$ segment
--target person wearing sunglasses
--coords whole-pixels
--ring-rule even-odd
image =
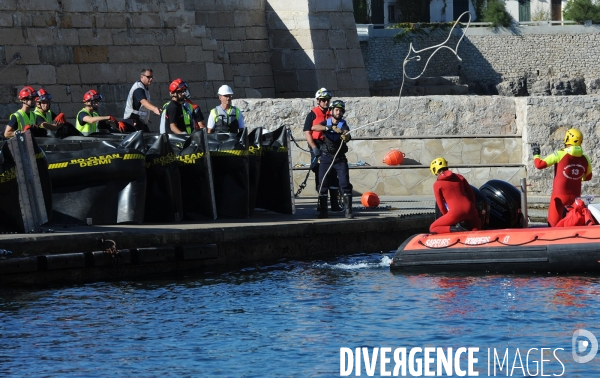
[[[130,122],[124,122],[127,124],[133,124],[135,129],[138,130],[149,131],[148,125],[150,112],[160,116],[160,109],[150,102],[150,96],[149,87],[153,82],[153,69],[143,68],[140,75],[140,80],[133,84],[128,95],[123,118],[126,120],[133,120]]]
[[[115,126],[120,123],[112,116],[100,116],[97,111],[99,106],[99,102],[103,99],[102,94],[98,94],[96,90],[91,89],[84,94],[83,97],[84,108],[77,113],[76,122],[76,127],[79,132],[86,136],[92,133],[98,132],[100,128],[98,123],[104,121],[109,121]]]
[[[52,95],[42,88],[37,91],[36,106],[34,113],[36,117],[35,123],[39,129],[38,132],[33,134],[37,136],[48,136],[57,137],[55,132],[62,128],[66,121],[64,113],[54,114],[50,108]],[[51,131],[48,134],[46,130]]]
[[[316,92],[315,97],[317,104],[307,115],[305,121],[303,131],[309,147],[311,155],[311,169],[315,175],[316,192],[318,193],[320,189],[319,168],[319,164],[318,160],[322,153],[320,147],[324,139],[324,132],[313,130],[313,126],[320,125],[332,116],[329,107],[333,94],[325,88],[321,88]],[[339,203],[339,183],[335,174],[329,179],[329,189],[331,205],[331,212],[338,213],[343,210]],[[316,210],[321,213],[321,204],[319,203]]]
[[[35,100],[37,96],[37,92],[30,86],[26,86],[21,89],[18,94],[18,98],[21,103],[21,108],[17,111],[9,116],[9,121],[4,130],[4,136],[7,138],[12,138],[17,130],[21,131],[25,131],[35,126],[35,116],[33,112],[35,104]]]

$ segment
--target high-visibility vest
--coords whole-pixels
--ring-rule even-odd
[[[11,118],[13,116],[16,118],[18,126],[18,131],[22,131],[25,125],[29,125],[34,126],[35,124],[35,114],[32,112],[27,113],[21,109],[20,109],[16,112],[11,114]]]
[[[81,112],[85,112],[88,116],[96,117],[100,115],[96,112],[94,111],[93,110],[91,114],[86,108],[84,108],[77,114],[76,119],[76,126],[77,130],[81,132],[84,135],[89,135],[89,134],[97,131],[98,130],[97,126],[97,122],[80,124],[79,117],[81,113]]]

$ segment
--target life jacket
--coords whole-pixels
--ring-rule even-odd
[[[341,134],[338,133],[332,130],[323,132],[323,142],[320,146],[320,149],[324,152],[333,155],[335,155],[340,147],[341,142]],[[339,151],[338,158],[342,157],[349,149],[345,143]],[[340,128],[340,129],[346,125],[345,120],[340,120],[336,126]],[[328,118],[326,122],[326,126],[333,126],[332,118]]]
[[[35,116],[34,112],[31,112],[27,113],[21,109],[20,109],[14,113],[11,114],[11,118],[13,116],[16,118],[18,126],[18,130],[22,131],[25,125],[29,125],[34,126],[35,124]]]
[[[184,122],[186,129],[186,133],[191,134],[194,128],[191,123],[193,109],[189,103],[186,102],[182,104]],[[163,105],[163,110],[161,114],[160,132],[161,134],[166,133],[171,133],[170,127],[167,127],[166,116],[166,109],[170,103],[169,101]]]
[[[209,117],[213,117],[215,125],[214,128],[214,132],[221,133],[237,133],[239,128],[239,123],[238,121],[240,113],[239,109],[233,105],[229,110],[225,111],[220,105],[211,110]]]
[[[585,204],[581,199],[577,199],[572,205],[566,207],[567,212],[564,218],[557,223],[555,227],[589,226],[595,225],[597,224],[592,214]]]
[[[49,123],[51,124],[53,120],[52,111],[50,110],[47,111],[45,115],[39,108],[37,108],[34,110],[34,114],[36,117],[39,116],[43,118],[45,122]],[[41,125],[38,126],[42,127]]]
[[[312,111],[316,116],[316,117],[313,121],[312,126],[318,125],[332,116],[329,110],[329,108],[324,114],[322,110],[319,106],[314,107]],[[323,140],[324,136],[322,131],[312,131],[311,134],[313,139],[316,140]]]
[[[97,112],[93,111],[91,113],[85,108],[84,108],[77,114],[76,119],[76,129],[84,135],[89,135],[89,134],[97,131],[98,130],[97,126],[97,122],[92,123],[88,123],[80,124],[79,117],[82,111],[83,112],[92,117],[96,117],[100,115]]]
[[[132,114],[136,114],[142,122],[147,124],[149,119],[150,112],[141,104],[139,110],[133,109],[133,94],[136,90],[142,88],[145,92],[146,100],[150,101],[150,93],[148,89],[138,80],[137,82],[133,84],[129,92],[127,99],[124,115],[123,119],[130,119]]]

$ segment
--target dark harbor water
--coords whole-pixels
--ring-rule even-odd
[[[409,354],[415,348],[451,348],[457,356],[459,348],[479,348],[473,368],[481,376],[488,376],[488,355],[507,356],[502,370],[490,362],[490,376],[508,376],[545,376],[590,377],[600,373],[600,354],[587,363],[575,363],[572,354],[572,338],[575,331],[583,328],[600,338],[600,281],[597,277],[527,276],[393,275],[389,270],[391,253],[347,256],[329,261],[284,261],[274,265],[250,268],[226,273],[201,274],[157,281],[105,283],[32,290],[0,290],[0,376],[58,376],[215,377],[335,377],[349,366],[341,366],[340,348],[366,348],[369,358],[373,358],[374,348],[390,347],[384,372],[394,373],[394,352],[406,348],[406,365],[410,365],[406,376],[424,375],[423,352],[416,351],[411,365]],[[467,352],[455,358],[462,370],[468,370]],[[369,376],[363,356],[360,376]],[[381,376],[380,363],[377,359],[374,375]],[[579,355],[583,356],[594,347],[591,342]],[[350,376],[357,376],[356,365],[351,365]],[[436,362],[427,367],[436,373]]]

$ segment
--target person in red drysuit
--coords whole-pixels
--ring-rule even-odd
[[[548,222],[549,226],[554,227],[564,217],[565,207],[573,204],[576,198],[581,196],[581,191],[582,181],[589,181],[592,177],[592,168],[588,157],[583,152],[581,145],[583,139],[583,135],[579,130],[572,128],[567,131],[564,140],[565,148],[557,151],[549,155],[543,159],[540,158],[540,147],[538,143],[532,143],[531,145],[534,158],[534,164],[537,169],[544,169],[554,165],[554,179],[548,215]]]
[[[462,231],[476,230],[481,228],[481,223],[479,215],[475,205],[476,201],[475,196],[471,187],[467,181],[462,175],[453,173],[449,170],[447,161],[443,158],[436,158],[430,165],[430,169],[437,179],[433,186],[436,203],[443,215],[432,223],[430,227],[430,233],[444,233]]]

